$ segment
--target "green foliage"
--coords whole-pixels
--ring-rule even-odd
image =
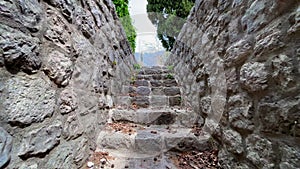
[[[179,97],[178,100],[181,104],[182,101],[182,97]]]
[[[140,70],[141,69],[141,65],[139,64],[134,64],[133,67],[135,70]]]
[[[166,50],[171,51],[175,42],[175,40],[179,33],[190,11],[194,4],[195,0],[175,0],[177,1],[171,0],[148,0],[147,10],[148,14],[148,16],[153,24],[157,25],[158,38],[159,38],[162,43],[163,46]],[[164,15],[164,13],[166,14],[168,15]]]
[[[137,77],[133,76],[132,75],[130,83],[132,84],[135,83],[136,79],[136,78]]]
[[[174,78],[172,74],[170,73],[168,73],[166,77],[168,78],[166,79],[173,79]]]
[[[135,39],[136,41],[136,32],[132,24],[132,20],[130,17],[129,11],[128,8],[128,0],[113,0],[113,2],[115,6],[117,14],[120,19],[121,22],[124,28],[126,35],[127,38],[130,44],[132,50],[135,51],[136,44]]]
[[[171,71],[175,68],[174,67],[173,65],[169,65],[168,67],[167,65],[167,69],[170,71]]]

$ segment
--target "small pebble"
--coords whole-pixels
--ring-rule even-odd
[[[104,164],[102,165],[106,164],[106,159],[102,158],[103,159],[100,159],[101,164]]]
[[[111,168],[114,168],[114,164],[113,165],[112,163]]]
[[[92,168],[94,165],[94,163],[92,162],[88,162],[87,165],[88,168]]]

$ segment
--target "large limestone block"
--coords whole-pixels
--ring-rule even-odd
[[[243,65],[240,72],[240,79],[242,83],[243,86],[250,92],[254,92],[263,90],[267,88],[268,87],[267,83],[268,77],[268,73],[266,70],[265,64],[264,63],[254,62],[250,62]]]
[[[20,126],[25,125],[29,125],[32,123],[42,122],[47,117],[51,117],[55,109],[55,92],[51,86],[51,82],[45,79],[40,78],[33,76],[16,76],[6,81],[6,86],[7,96],[5,102],[4,100],[5,113],[7,116],[8,122],[14,125],[18,125]]]
[[[2,168],[10,159],[11,152],[12,146],[12,136],[6,131],[1,127],[0,128],[0,168]]]
[[[53,148],[59,144],[62,130],[62,128],[61,124],[57,124],[48,126],[46,126],[39,129],[34,130],[25,135],[22,141],[22,142],[19,153],[17,154],[22,158],[26,158],[34,156],[43,155],[48,152],[52,150]]]

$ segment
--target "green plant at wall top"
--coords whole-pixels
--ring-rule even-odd
[[[132,24],[132,20],[129,13],[128,6],[128,0],[113,0],[113,2],[115,6],[118,17],[119,17],[125,31],[126,35],[127,38],[130,44],[132,50],[135,51],[136,44],[135,39],[136,41],[136,33],[135,29]]]
[[[167,69],[170,71],[173,71],[174,70],[174,66],[173,65],[169,65],[168,67],[167,65]]]
[[[141,69],[141,65],[139,64],[134,64],[133,67],[135,70],[140,70]]]

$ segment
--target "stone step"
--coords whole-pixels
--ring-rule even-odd
[[[140,75],[144,75],[159,74],[167,73],[172,72],[166,68],[162,67],[145,67],[141,69],[138,73]]]
[[[153,87],[167,87],[178,86],[178,84],[175,79],[167,79],[165,80],[151,80],[150,82],[150,86]]]
[[[136,87],[142,86],[149,87],[167,87],[178,86],[178,84],[176,80],[174,79],[166,79],[162,80],[137,80],[130,82],[130,85]]]
[[[116,109],[111,109],[109,112],[109,121],[112,122],[130,122],[139,124],[150,125],[164,125],[175,124],[179,126],[190,127],[195,123],[197,118],[195,114],[192,110],[181,109],[171,108],[166,108],[160,109],[154,108],[152,109],[148,108],[134,109],[136,110],[130,109],[120,109],[114,108]]]
[[[172,80],[174,79],[174,77],[173,73],[164,73],[162,74],[152,74],[146,75],[142,74],[138,74],[136,77],[137,80],[169,80],[167,79]]]
[[[173,96],[159,95],[142,96],[138,95],[122,95],[124,96],[119,96],[115,97],[114,102],[116,106],[123,106],[127,107],[132,106],[136,106],[136,108],[147,108],[156,107],[160,108],[173,107],[180,107],[182,104],[182,99],[180,95]]]
[[[200,150],[203,150],[208,147],[209,143],[208,136],[202,136],[198,137],[193,134],[191,128],[177,128],[173,126],[169,127],[161,126],[153,126],[147,127],[140,125],[133,124],[129,124],[109,123],[99,134],[97,140],[97,146],[99,150],[103,151],[114,152],[114,151],[119,153],[119,156],[128,157],[144,157],[158,155],[169,150],[186,151],[192,150],[196,148]],[[121,127],[118,127],[119,124]]]
[[[96,157],[99,153],[101,158],[102,155],[102,158],[98,159],[94,158],[93,164],[95,168],[108,169],[113,169],[111,168],[118,169],[127,169],[125,168],[132,169],[175,169],[177,168],[173,161],[169,155],[170,154],[163,154],[151,157],[142,157],[132,158],[124,157],[120,157],[120,153],[117,151],[110,151],[108,155],[108,153],[104,153],[98,150],[94,153]],[[106,157],[103,157],[102,153],[103,154],[107,154]],[[100,159],[102,162],[99,163]]]
[[[156,87],[142,86],[123,86],[122,91],[123,94],[128,94],[134,96],[138,95],[141,96],[158,95],[162,95],[171,96],[180,95],[181,93],[180,87],[176,86],[160,86]]]

